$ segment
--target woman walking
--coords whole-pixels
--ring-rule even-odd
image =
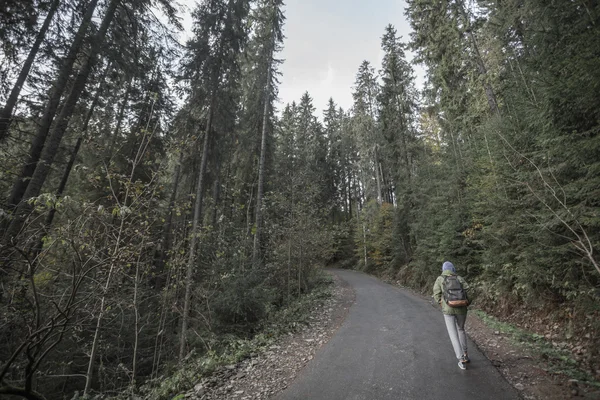
[[[467,314],[468,299],[467,294],[469,287],[466,281],[461,277],[457,275],[454,265],[447,260],[442,267],[442,273],[436,280],[433,289],[433,296],[437,303],[441,305],[448,333],[457,359],[459,360],[458,365],[462,370],[466,369],[466,364],[470,362],[467,352],[467,340],[465,332],[465,325]]]

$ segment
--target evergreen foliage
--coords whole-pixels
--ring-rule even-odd
[[[193,13],[193,35],[183,47],[173,38],[181,28],[176,7],[166,0],[4,1],[0,6],[0,111],[0,193],[0,341],[0,393],[52,399],[79,392],[87,396],[108,392],[134,395],[145,382],[147,388],[174,365],[193,365],[190,354],[213,355],[215,344],[260,341],[264,322],[310,293],[320,266],[334,265],[390,275],[411,287],[430,290],[444,260],[451,259],[475,289],[477,306],[501,318],[519,310],[568,324],[568,334],[593,337],[600,320],[600,215],[600,5],[596,2],[409,0],[406,13],[414,32],[406,43],[389,24],[381,36],[382,64],[360,63],[352,89],[353,107],[344,111],[331,98],[327,104],[315,104],[309,93],[277,110],[284,18],[282,0],[201,0]],[[415,88],[414,62],[427,68],[427,80],[421,93]],[[589,366],[597,369],[598,343],[591,343]],[[411,64],[406,55],[410,49],[417,56]],[[165,21],[154,15],[158,7]]]

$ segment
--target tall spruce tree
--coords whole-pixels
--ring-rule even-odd
[[[272,128],[273,103],[277,96],[276,85],[277,65],[279,61],[275,59],[275,54],[281,50],[281,44],[283,40],[282,27],[284,19],[281,9],[283,5],[282,0],[265,0],[259,4],[254,13],[255,27],[255,35],[249,47],[254,53],[255,63],[254,70],[257,75],[253,86],[260,94],[260,88],[264,88],[262,95],[262,120],[259,126],[261,131],[260,140],[260,151],[258,165],[258,183],[256,199],[255,224],[253,248],[253,263],[261,263],[263,242],[262,238],[263,232],[263,203],[265,182],[268,133]],[[252,109],[261,103],[256,104],[247,104],[248,109]]]
[[[379,91],[379,86],[377,82],[374,69],[368,61],[363,61],[359,68],[356,78],[353,95],[354,101],[353,110],[353,127],[357,142],[360,155],[361,174],[363,175],[361,179],[364,186],[365,199],[374,198],[381,206],[382,200],[382,187],[380,151],[382,145],[380,132],[376,123],[377,117],[377,98]]]
[[[391,188],[386,188],[387,193],[392,191],[393,198],[397,204],[396,228],[402,251],[396,253],[396,259],[399,264],[405,264],[412,256],[413,239],[410,229],[414,190],[413,185],[417,144],[413,115],[417,112],[416,91],[414,87],[412,69],[406,59],[405,52],[405,45],[401,43],[396,31],[392,25],[388,25],[382,40],[382,47],[384,54],[380,75],[382,80],[381,90],[379,96],[379,122],[382,135],[387,144],[382,152],[387,169],[382,169],[382,178],[384,170],[387,176],[385,180],[391,183]],[[388,193],[387,200],[392,197]]]
[[[194,13],[194,36],[187,45],[187,56],[185,69],[191,81],[192,91],[189,101],[193,103],[200,102],[205,105],[201,109],[204,115],[203,143],[194,201],[194,210],[190,235],[186,276],[186,284],[180,341],[179,356],[182,360],[186,353],[186,336],[189,319],[193,273],[196,262],[196,250],[203,212],[203,199],[205,187],[205,177],[215,117],[229,105],[226,88],[223,87],[223,81],[235,85],[235,79],[225,80],[236,76],[239,69],[239,54],[248,38],[245,26],[250,4],[247,0],[206,0],[198,5]],[[200,94],[206,98],[199,98]]]

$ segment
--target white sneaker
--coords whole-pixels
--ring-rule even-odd
[[[459,361],[458,364],[459,368],[463,370],[466,370],[467,368],[465,364],[463,362]]]

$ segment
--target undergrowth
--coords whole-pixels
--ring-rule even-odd
[[[190,354],[182,364],[171,371],[141,387],[139,393],[145,398],[172,400],[180,398],[182,392],[190,390],[202,378],[210,375],[219,367],[234,364],[262,352],[283,335],[296,332],[302,327],[308,325],[308,321],[313,309],[331,297],[333,280],[331,276],[321,271],[315,280],[311,291],[293,300],[285,306],[272,312],[262,324],[253,337],[249,338],[242,338],[231,335],[220,337],[211,345],[211,349],[201,354]]]
[[[480,310],[472,310],[487,326],[507,336],[512,343],[524,349],[548,362],[549,367],[548,371],[552,373],[560,373],[577,380],[583,381],[592,386],[600,387],[600,381],[596,380],[593,376],[580,368],[580,363],[573,358],[572,354],[569,350],[557,348],[542,335],[529,332],[508,323],[501,321],[494,317]]]

